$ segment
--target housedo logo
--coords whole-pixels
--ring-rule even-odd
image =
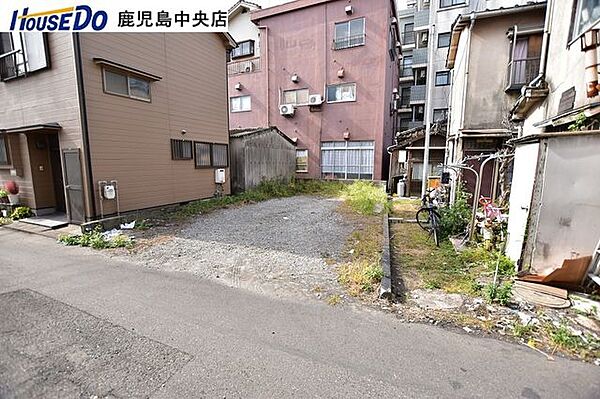
[[[89,5],[78,5],[76,6],[46,11],[30,13],[28,6],[20,10],[13,10],[10,26],[10,30],[27,31],[78,31],[87,30],[100,31],[105,28],[108,22],[108,13],[102,10],[94,11]]]

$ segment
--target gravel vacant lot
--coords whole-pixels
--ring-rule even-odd
[[[283,296],[302,292],[316,297],[342,292],[331,260],[340,257],[353,226],[352,222],[346,220],[337,210],[341,204],[340,200],[306,196],[270,200],[255,204],[219,210],[209,214],[199,216],[191,223],[171,235],[157,237],[133,253],[134,260],[150,267],[165,270],[190,272],[206,278],[216,279],[230,285]]]

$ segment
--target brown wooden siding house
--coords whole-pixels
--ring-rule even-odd
[[[117,213],[117,200],[101,200],[100,193],[103,182],[116,182],[120,212],[180,203],[213,196],[218,188],[229,194],[229,179],[219,188],[215,182],[215,169],[229,167],[226,51],[236,44],[227,34],[116,34],[22,33],[0,33],[0,141],[6,155],[0,158],[0,184],[13,179],[20,185],[20,202],[39,214],[63,212],[73,224]]]

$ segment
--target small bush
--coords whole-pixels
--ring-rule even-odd
[[[496,302],[501,305],[505,306],[509,303],[512,293],[512,282],[506,282],[500,285],[495,285],[491,283],[487,285],[483,288],[483,292],[484,296],[488,303]]]
[[[471,219],[472,214],[472,210],[467,201],[467,194],[462,190],[457,190],[457,194],[455,202],[451,205],[447,207],[440,208],[439,211],[441,218],[440,222],[441,238],[445,238],[465,232],[466,229]]]
[[[29,217],[33,214],[30,208],[25,206],[19,206],[14,209],[9,217],[13,220],[17,220]]]
[[[364,215],[372,215],[380,213],[385,210],[389,210],[389,205],[387,195],[383,189],[369,182],[363,181],[356,181],[345,188],[343,195],[344,198],[350,207],[355,211]]]
[[[8,192],[7,190],[0,188],[0,199],[2,199],[7,198],[9,193]]]

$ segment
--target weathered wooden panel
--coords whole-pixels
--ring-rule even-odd
[[[295,145],[280,135],[276,129],[272,128],[238,137],[232,137],[232,167],[232,183],[236,190],[242,191],[258,186],[262,181],[271,180],[289,180],[295,176]]]

